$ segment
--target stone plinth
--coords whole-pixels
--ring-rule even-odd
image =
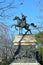
[[[38,63],[12,63],[9,65],[41,65]]]
[[[14,45],[19,45],[19,41],[21,44],[22,45],[35,45],[36,42],[35,37],[34,35],[17,35],[14,40],[14,42],[13,40]]]
[[[35,36],[33,35],[17,35],[14,40],[13,42],[14,44],[14,48],[15,50],[14,49],[15,53],[14,57],[15,55],[14,65],[16,64],[19,65],[23,65],[24,62],[24,65],[40,65],[37,63],[35,52],[36,51],[35,47],[36,43]],[[11,65],[13,65],[12,63]],[[27,63],[28,64],[26,64],[26,63]]]

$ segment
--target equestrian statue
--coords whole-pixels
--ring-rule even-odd
[[[30,34],[32,34],[31,29],[28,28],[31,26],[35,27],[34,28],[38,27],[33,23],[29,24],[26,22],[26,17],[28,17],[23,15],[25,14],[22,14],[22,18],[21,19],[17,16],[14,16],[16,17],[12,20],[17,20],[17,24],[13,24],[11,27],[11,29],[14,25],[15,27],[16,31],[18,26],[20,31],[20,28],[22,31],[23,28],[30,32]],[[19,33],[20,35],[20,32]]]

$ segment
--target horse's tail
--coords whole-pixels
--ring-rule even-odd
[[[37,26],[33,23],[30,24],[30,25],[36,28]]]
[[[40,31],[37,26],[33,23],[29,24],[32,26],[40,32]]]

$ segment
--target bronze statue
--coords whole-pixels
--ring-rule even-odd
[[[26,23],[26,15],[25,17],[22,13],[22,18],[21,20],[18,16],[14,16],[16,17],[12,20],[17,20],[17,24],[13,24],[11,27],[15,26],[15,27],[16,31],[18,29],[16,27],[23,28],[21,29],[25,28],[28,32],[29,30],[31,35],[32,34],[31,29],[28,28],[31,26],[32,26],[36,28],[36,25],[33,23],[30,24]]]
[[[21,14],[22,18],[22,22],[23,22],[25,26],[26,24],[26,17],[28,17],[23,15],[25,14]]]

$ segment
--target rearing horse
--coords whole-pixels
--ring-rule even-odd
[[[17,24],[13,24],[11,27],[15,26],[15,27],[16,31],[18,29],[16,27],[25,28],[28,32],[29,30],[31,35],[32,34],[31,30],[28,28],[31,26],[35,27],[37,26],[33,24],[35,23],[28,24],[23,22],[24,21],[17,16],[14,16],[16,17],[12,20],[17,20]]]

